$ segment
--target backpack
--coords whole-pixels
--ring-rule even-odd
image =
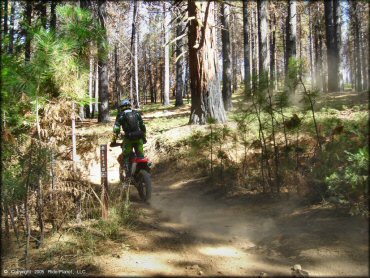
[[[138,112],[134,111],[127,111],[129,112],[125,112],[125,119],[127,126],[127,130],[125,130],[125,132],[128,138],[134,140],[139,139],[144,137],[144,132],[140,130],[138,117],[136,113]]]
[[[127,124],[127,131],[130,132],[134,132],[140,130],[139,125],[138,117],[134,111],[128,111],[130,112],[125,112],[125,120]]]

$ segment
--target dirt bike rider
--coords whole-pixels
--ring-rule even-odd
[[[118,136],[120,133],[120,127],[122,127],[124,134],[122,145],[122,150],[123,160],[126,172],[126,177],[130,176],[129,166],[130,162],[130,156],[134,147],[137,158],[138,157],[144,158],[144,153],[143,146],[146,142],[146,128],[141,116],[139,112],[131,109],[131,104],[130,100],[126,99],[120,103],[118,112],[113,129],[114,134],[112,139],[112,143],[115,144]],[[120,160],[120,157],[117,159]]]

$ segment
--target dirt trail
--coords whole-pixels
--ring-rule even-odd
[[[140,202],[136,190],[131,192],[132,205],[142,214],[135,229],[125,231],[126,243],[121,246],[107,246],[107,254],[95,257],[94,263],[102,274],[116,276],[188,275],[225,276],[257,276],[262,272],[272,275],[291,275],[291,267],[297,263],[312,276],[368,276],[368,219],[349,216],[343,211],[321,206],[308,206],[301,203],[299,199],[290,199],[272,200],[265,197],[246,195],[227,197],[211,182],[205,178],[194,176],[190,169],[181,170],[168,163],[157,168],[153,173],[153,195],[150,205]],[[156,163],[162,163],[153,151],[158,143],[166,147],[166,140],[176,141],[201,127],[186,126],[169,130],[151,138],[146,147],[146,152]],[[120,152],[120,148],[110,148],[108,156],[109,171],[108,176],[111,184],[118,184],[118,164],[115,159]],[[99,183],[99,164],[91,168],[91,178]]]
[[[129,233],[130,246],[115,251],[114,258],[110,255],[102,256],[96,260],[105,274],[122,276],[131,275],[230,275],[256,276],[263,272],[272,275],[291,275],[290,267],[297,263],[312,276],[324,275],[329,276],[368,276],[368,223],[363,219],[351,217],[333,209],[320,207],[307,207],[294,200],[271,200],[254,197],[224,198],[205,178],[189,178],[189,175],[173,169],[153,174],[154,188],[153,198],[150,205],[139,202],[136,192],[132,192],[133,205],[143,212],[136,230]]]

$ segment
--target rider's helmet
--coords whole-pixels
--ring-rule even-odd
[[[122,110],[130,109],[131,108],[131,104],[130,100],[126,99],[121,101],[119,106],[121,109]]]

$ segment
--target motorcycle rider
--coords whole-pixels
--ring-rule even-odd
[[[143,146],[146,142],[146,128],[141,116],[139,112],[131,109],[131,104],[130,100],[126,99],[121,101],[120,106],[119,104],[118,112],[113,129],[114,134],[112,139],[112,143],[115,144],[120,131],[121,125],[124,132],[124,135],[122,145],[122,150],[123,160],[126,172],[126,177],[130,177],[129,165],[129,161],[132,150],[134,148],[137,157],[144,158],[144,153]]]

